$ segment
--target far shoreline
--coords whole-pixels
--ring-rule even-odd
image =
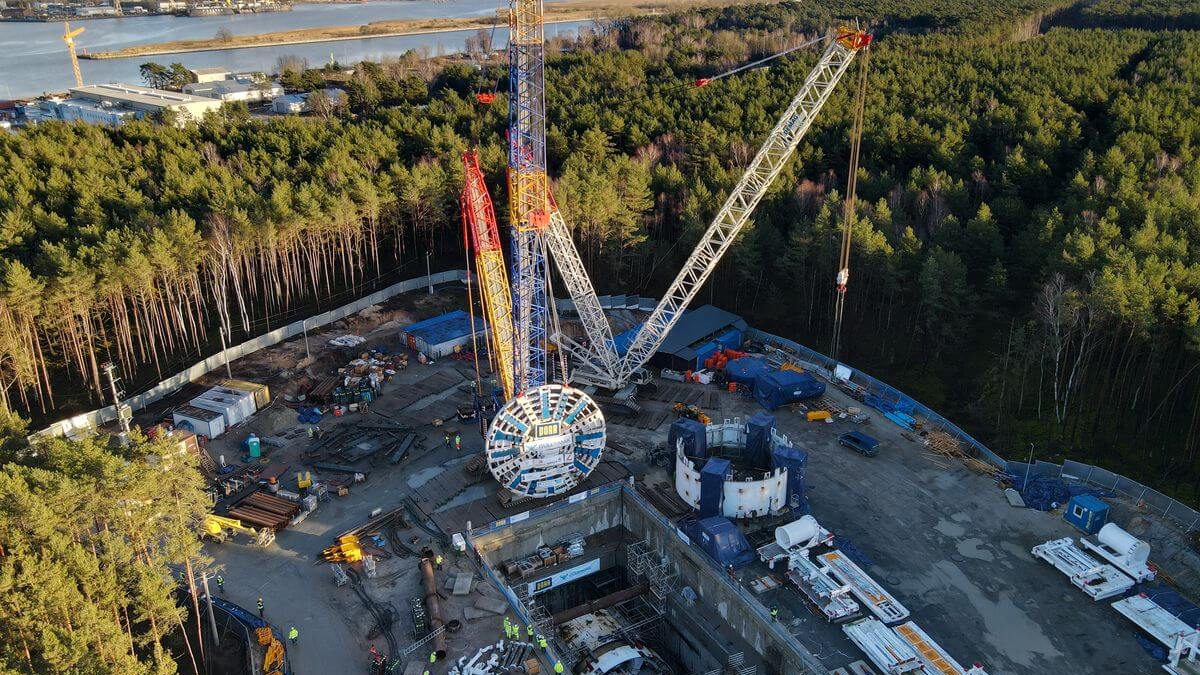
[[[78,58],[82,60],[117,60],[165,55],[260,48],[336,42],[439,34],[467,30],[487,29],[499,27],[507,31],[507,25],[487,23],[471,23],[459,26],[419,29],[352,35],[326,36],[317,36],[310,38],[282,39],[251,43],[219,44],[190,47],[171,47],[150,45],[114,51],[79,54]],[[570,18],[547,20],[543,23],[549,25],[585,21],[594,21],[602,16],[597,14]],[[124,53],[135,49],[137,53]],[[344,1],[340,4],[352,4]]]

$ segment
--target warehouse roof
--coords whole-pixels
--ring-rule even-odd
[[[194,103],[212,103],[211,99],[191,95],[183,93],[150,88],[134,85],[112,83],[114,84],[97,84],[71,88],[71,94],[90,98],[98,97],[119,100],[123,102],[164,107]]]
[[[438,344],[471,334],[471,319],[466,311],[456,310],[451,312],[412,324],[402,329],[403,333],[425,341],[430,344]],[[486,325],[481,317],[474,317],[474,332],[479,333],[486,330]]]
[[[694,358],[695,354],[691,351],[691,347],[729,328],[735,328],[743,331],[747,329],[747,323],[739,316],[709,304],[685,313],[668,334],[658,351],[686,358]]]

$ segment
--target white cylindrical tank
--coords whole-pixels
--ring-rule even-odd
[[[821,530],[817,520],[812,515],[806,515],[789,524],[777,527],[775,531],[775,539],[777,544],[786,551],[798,547],[806,547],[811,545],[820,535]]]
[[[1101,528],[1097,535],[1098,540],[1106,546],[1114,550],[1116,554],[1125,557],[1129,562],[1140,563],[1146,563],[1150,554],[1150,545],[1130,534],[1114,523],[1108,523]]]

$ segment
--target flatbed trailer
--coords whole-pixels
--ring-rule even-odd
[[[822,611],[828,621],[836,623],[849,620],[860,615],[860,605],[851,597],[851,589],[846,585],[840,585],[830,578],[826,569],[817,566],[804,554],[791,556],[787,578],[803,592],[806,597]]]
[[[1123,594],[1134,585],[1133,580],[1112,566],[1100,563],[1076,546],[1072,538],[1071,537],[1048,541],[1032,548],[1032,555],[1049,563],[1069,578],[1072,583],[1095,601],[1102,600]]]
[[[905,620],[911,614],[905,607],[865,572],[838,549],[818,555],[818,560],[838,579],[848,586],[852,594],[873,614],[885,623],[890,624]]]
[[[1196,675],[1200,673],[1200,632],[1143,594],[1139,594],[1113,602],[1112,607],[1169,650],[1169,661],[1162,668],[1173,675]]]
[[[911,645],[899,637],[896,632],[878,620],[869,617],[843,625],[842,629],[850,640],[856,644],[885,675],[901,675],[905,673],[921,674],[924,668],[923,663]]]
[[[988,675],[982,666],[974,663],[968,671],[956,661],[913,621],[909,621],[897,626],[893,629],[899,638],[911,646],[923,664],[924,672],[930,675]]]

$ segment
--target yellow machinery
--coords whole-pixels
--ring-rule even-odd
[[[705,425],[711,424],[711,418],[699,408],[694,405],[686,405],[682,402],[678,402],[673,406],[673,410],[677,415],[695,420]]]
[[[479,288],[487,318],[496,373],[507,400],[514,396],[514,335],[512,298],[492,202],[475,152],[469,151],[463,155],[465,181],[460,201],[464,226],[469,232],[469,238],[476,252],[475,260],[479,281]]]
[[[281,675],[283,671],[285,649],[280,640],[275,637],[268,625],[256,629],[256,636],[259,643],[266,647],[262,668],[263,675]]]
[[[297,489],[306,489],[311,487],[313,483],[311,475],[311,472],[306,471],[304,472],[297,472]]]
[[[86,30],[83,27],[79,28],[72,31],[68,22],[64,22],[64,34],[62,38],[64,42],[67,46],[76,86],[83,87],[83,81],[76,52],[75,38]]]
[[[326,548],[322,551],[322,555],[325,560],[332,563],[350,563],[362,561],[363,553],[357,535],[346,535],[339,538],[334,546]]]
[[[218,516],[213,514],[207,514],[202,526],[202,535],[207,536],[217,542],[223,542],[231,537],[233,531],[244,532],[253,538],[254,545],[266,546],[273,542],[275,537],[274,531],[269,528],[256,529],[246,526],[236,519]]]

